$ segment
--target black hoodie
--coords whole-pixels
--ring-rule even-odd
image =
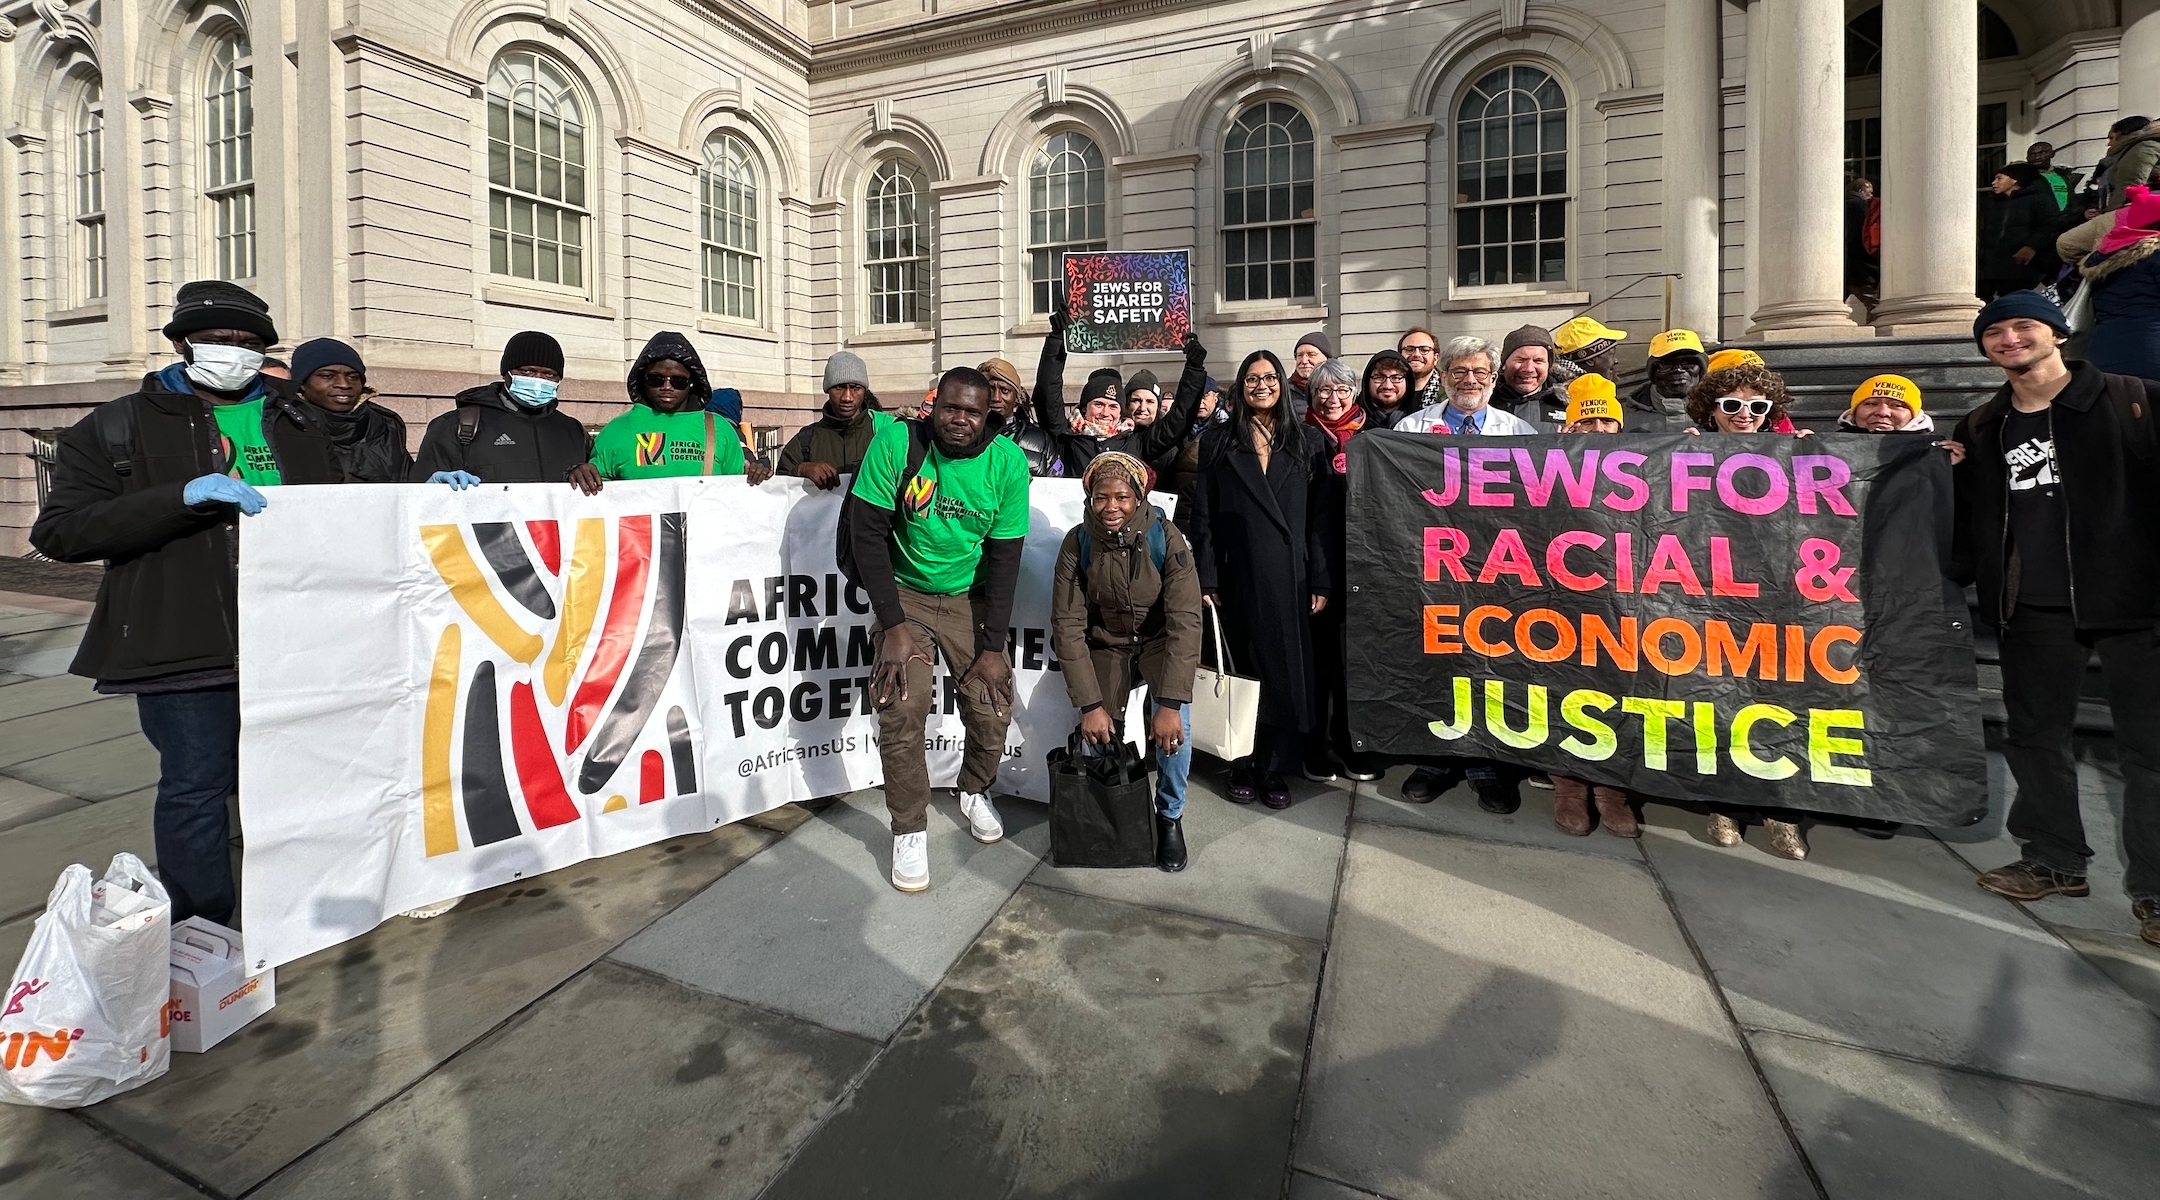
[[[555,483],[564,481],[571,470],[590,461],[591,439],[581,422],[561,411],[555,402],[532,410],[512,400],[504,383],[494,382],[458,393],[454,410],[430,421],[411,472],[412,482],[425,482],[436,472],[464,470],[489,483]]]
[[[310,422],[330,439],[348,482],[377,483],[407,483],[413,460],[407,449],[407,428],[401,416],[385,407],[365,399],[351,411],[339,413],[301,399]]]

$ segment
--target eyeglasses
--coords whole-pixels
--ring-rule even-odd
[[[1486,381],[1495,377],[1492,371],[1483,369],[1453,368],[1446,371],[1446,377],[1451,380],[1464,381]]]
[[[1315,396],[1344,398],[1346,399],[1354,395],[1355,389],[1347,385],[1336,384],[1321,387],[1315,392]]]
[[[1403,384],[1407,383],[1406,375],[1396,372],[1377,372],[1371,378],[1373,384]]]
[[[1271,374],[1269,375],[1247,375],[1242,382],[1249,388],[1256,390],[1273,390],[1278,388],[1280,384],[1280,376]]]
[[[672,375],[653,372],[648,372],[643,375],[643,384],[647,389],[658,390],[690,391],[694,385],[692,378],[686,375]]]
[[[1412,355],[1423,356],[1431,356],[1437,353],[1436,346],[1427,346],[1409,345],[1401,347],[1399,352],[1407,357]]]
[[[1721,398],[1717,402],[1719,410],[1728,415],[1736,415],[1744,410],[1758,418],[1765,417],[1772,407],[1772,401],[1764,398],[1743,398],[1730,396]]]

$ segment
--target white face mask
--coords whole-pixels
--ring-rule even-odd
[[[190,343],[191,360],[185,369],[186,377],[199,385],[218,391],[230,392],[243,390],[255,380],[265,360],[264,353],[236,346]]]

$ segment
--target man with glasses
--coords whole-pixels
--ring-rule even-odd
[[[567,482],[589,495],[599,493],[603,481],[590,461],[591,440],[580,421],[559,409],[558,390],[565,368],[564,352],[555,339],[543,332],[524,331],[510,337],[500,361],[501,380],[458,393],[454,410],[434,419],[428,426],[413,469],[412,480],[447,484],[458,491],[481,483]]]
[[[1489,341],[1472,335],[1450,340],[1436,374],[1441,378],[1446,399],[1404,418],[1394,427],[1397,432],[1490,436],[1532,435],[1538,432],[1532,425],[1490,404],[1497,378],[1495,349]]]
[[[1433,333],[1421,327],[1414,327],[1399,339],[1397,351],[1409,366],[1409,390],[1403,406],[1410,413],[1441,403],[1445,396],[1439,365],[1438,341]]]
[[[264,353],[278,336],[263,301],[233,283],[200,280],[181,286],[165,334],[181,361],[145,376],[138,391],[102,405],[59,437],[48,498],[29,536],[33,547],[56,560],[107,563],[96,606],[70,671],[95,680],[99,693],[135,695],[141,730],[160,755],[160,772],[153,824],[158,870],[172,895],[174,920],[195,916],[232,925],[237,892],[230,867],[227,803],[237,788],[239,720],[235,636],[239,517],[263,511],[273,486],[342,481],[333,445],[297,402],[262,380]]]

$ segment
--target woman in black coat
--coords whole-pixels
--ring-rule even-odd
[[[1992,299],[2006,293],[2031,288],[2053,277],[2061,265],[2054,247],[2054,229],[2060,213],[2051,186],[2030,163],[2008,163],[1992,178],[1991,193],[1981,204],[1978,279],[1981,299]]]
[[[1287,374],[1276,356],[1264,350],[1249,355],[1230,384],[1228,422],[1208,428],[1202,438],[1191,535],[1205,602],[1218,608],[1233,667],[1261,681],[1255,756],[1231,765],[1230,800],[1249,804],[1258,793],[1272,809],[1291,803],[1285,773],[1299,768],[1307,734],[1315,728],[1311,615],[1330,604],[1336,585],[1324,535],[1330,527],[1327,450],[1315,431],[1292,418],[1283,400]]]

